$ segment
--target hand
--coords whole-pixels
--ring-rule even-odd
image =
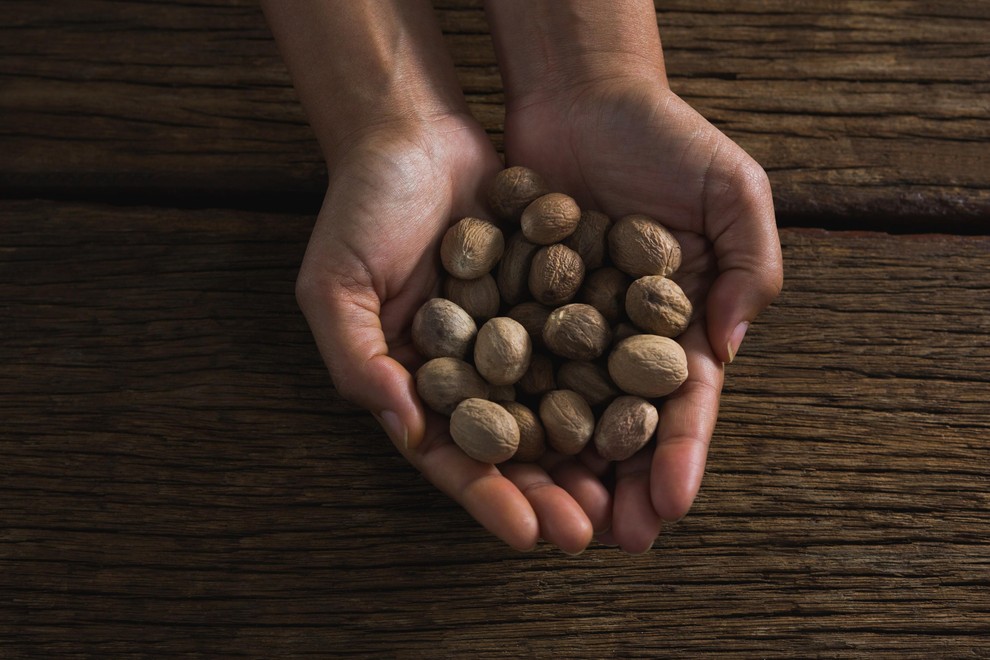
[[[415,125],[390,124],[349,141],[350,146],[340,155],[302,265],[297,286],[298,298],[339,394],[374,413],[397,447],[430,481],[466,508],[479,522],[515,549],[530,549],[541,537],[569,552],[580,552],[591,540],[594,526],[585,511],[593,512],[607,493],[581,466],[565,465],[551,474],[534,465],[509,465],[498,468],[469,459],[449,438],[447,419],[422,409],[411,374],[420,362],[408,335],[413,315],[424,301],[439,294],[439,243],[449,223],[467,215],[486,217],[482,196],[501,163],[485,133],[473,119],[457,115]],[[573,497],[554,482],[566,485],[577,482]],[[607,525],[599,509],[599,530]]]
[[[546,93],[537,92],[516,100],[507,108],[505,144],[507,163],[525,165],[545,175],[553,189],[571,193],[583,207],[599,209],[615,218],[634,212],[649,214],[671,229],[682,245],[683,263],[675,277],[691,299],[697,313],[687,331],[679,338],[688,356],[689,380],[662,404],[656,445],[617,465],[614,501],[594,501],[595,510],[611,506],[611,530],[601,538],[633,553],[647,550],[659,532],[662,520],[677,520],[687,513],[700,487],[723,382],[723,363],[732,361],[749,324],[778,294],[782,285],[782,264],[769,185],[764,171],[747,154],[668,89],[661,75],[618,77]],[[604,472],[600,461],[585,460],[594,473]]]

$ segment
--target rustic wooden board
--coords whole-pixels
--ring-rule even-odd
[[[990,238],[784,230],[787,283],[782,297],[753,328],[729,376],[703,491],[691,515],[668,529],[652,552],[636,558],[597,545],[575,559],[544,547],[523,555],[501,547],[397,457],[370,418],[335,397],[293,298],[293,279],[311,224],[307,216],[74,205],[24,201],[0,203],[0,421],[0,656],[5,658],[124,654],[279,657],[308,653],[357,657],[699,657],[990,657]]]
[[[779,213],[795,220],[875,227],[896,217],[900,226],[981,229],[990,210],[990,159],[985,148],[990,135],[990,2],[944,3],[915,0],[851,0],[796,5],[788,0],[745,0],[733,3],[662,0],[657,6],[673,88],[765,164],[774,185]],[[0,111],[4,148],[0,154],[0,192],[18,196],[39,194],[91,199],[129,198],[148,202],[278,208],[273,193],[300,209],[318,205],[326,174],[256,2],[248,0],[207,0],[195,3],[92,0],[59,0],[43,3],[0,0]],[[503,112],[501,85],[479,1],[437,0],[438,14],[474,111],[500,145]]]

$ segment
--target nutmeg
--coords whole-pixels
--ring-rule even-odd
[[[608,323],[599,311],[590,305],[579,303],[571,303],[555,309],[549,316],[543,330],[544,344],[555,354],[573,360],[591,360],[603,354],[610,342],[611,332]]]
[[[533,353],[529,367],[517,383],[519,390],[528,396],[539,396],[551,390],[556,389],[553,360],[545,354],[541,353]]]
[[[492,385],[510,385],[519,380],[529,367],[532,349],[531,341],[528,334],[521,324],[509,317],[496,317],[483,324],[476,337],[474,352],[474,362],[478,372]]]
[[[686,380],[688,375],[686,354],[681,346],[672,339],[650,334],[641,334],[624,339],[615,346],[608,357],[608,372],[613,382],[626,393],[648,398],[665,396],[673,392]]]
[[[489,190],[488,199],[490,208],[499,219],[518,222],[520,216],[524,209],[537,198],[549,193],[550,189],[545,180],[537,172],[522,166],[513,166],[500,171],[495,177]]]
[[[476,279],[466,280],[449,276],[444,280],[444,294],[447,299],[457,304],[477,322],[483,322],[497,315],[500,307],[500,297],[495,280],[490,274],[486,273]]]
[[[563,241],[565,245],[576,251],[581,257],[588,271],[602,267],[608,250],[607,236],[612,226],[612,222],[608,216],[603,213],[592,210],[582,210],[577,226],[573,233]]]
[[[602,458],[612,461],[621,461],[631,457],[651,440],[658,424],[659,416],[655,406],[641,397],[633,396],[620,396],[611,403],[602,414],[596,426],[593,438],[597,452]]]
[[[566,455],[574,455],[580,452],[593,436],[595,421],[593,413],[585,400],[575,392],[568,390],[555,390],[543,395],[539,407],[539,417],[545,429],[548,444],[559,453]]]
[[[518,304],[509,310],[506,315],[523,325],[530,337],[534,348],[544,348],[542,336],[544,326],[552,308],[534,301],[528,301]]]
[[[416,387],[419,396],[429,408],[444,415],[449,416],[460,402],[468,398],[487,398],[489,394],[489,385],[468,362],[450,357],[440,357],[428,361],[417,370],[415,375]]]
[[[524,405],[513,401],[500,404],[515,418],[519,431],[520,438],[518,447],[512,458],[516,461],[525,462],[535,462],[543,456],[546,450],[545,432],[539,418],[531,409]]]
[[[411,329],[411,335],[414,346],[424,358],[451,357],[462,359],[466,357],[477,332],[477,327],[474,321],[466,311],[452,301],[441,298],[434,298],[425,302],[414,316]]]
[[[612,324],[619,322],[625,310],[627,291],[631,281],[629,277],[619,270],[612,267],[604,267],[587,273],[578,295],[579,300],[594,307]]]
[[[455,443],[470,457],[485,463],[499,463],[510,459],[518,448],[520,437],[519,430],[515,417],[500,404],[478,398],[469,398],[461,402],[452,413],[450,420],[450,434]]]
[[[572,234],[577,227],[581,216],[581,211],[574,199],[562,193],[549,193],[535,200],[523,211],[520,222],[522,231],[526,238],[533,243],[541,245],[548,245],[560,242]]]
[[[529,295],[528,282],[530,270],[533,258],[540,246],[527,240],[520,230],[513,234],[506,243],[505,249],[497,270],[496,281],[497,287],[503,301],[509,305],[515,305],[526,299]]]
[[[584,265],[579,255],[574,251],[558,243],[540,249],[534,256],[529,277],[530,292],[537,301],[547,305],[555,306],[569,302],[575,295],[580,287],[585,275]]]
[[[449,274],[462,279],[473,279],[490,272],[504,252],[504,240],[501,230],[489,221],[468,217],[460,220],[449,228],[442,239],[440,251],[442,264]]]
[[[567,361],[559,367],[556,376],[557,386],[562,389],[573,390],[579,394],[593,407],[598,407],[608,403],[621,394],[619,390],[611,380],[606,369],[595,362],[573,361]]]
[[[662,276],[644,276],[633,282],[628,289],[625,301],[625,309],[630,318],[637,326],[650,333],[667,337],[675,337],[681,334],[688,326],[692,313],[692,305],[679,285],[674,281]]]
[[[608,239],[610,256],[615,266],[632,277],[638,277],[646,275],[669,275],[681,266],[681,248],[675,237],[660,223],[646,215],[634,214],[619,219],[609,232]]]

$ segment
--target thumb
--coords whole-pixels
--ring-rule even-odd
[[[323,259],[309,259],[307,255],[297,281],[296,295],[338,393],[344,398],[370,411],[380,422],[393,442],[403,452],[416,447],[422,441],[425,425],[424,413],[416,394],[413,377],[400,363],[390,356],[379,316],[381,304],[368,269],[360,265],[348,270],[339,262],[333,271],[309,265],[317,262],[336,263]],[[349,275],[339,274],[346,269]]]
[[[706,218],[718,263],[719,274],[709,291],[706,308],[708,338],[714,353],[724,363],[733,362],[750,323],[779,295],[783,282],[782,256],[774,215],[772,195],[765,172],[755,161],[744,155],[728,172],[714,168],[706,185],[706,191],[714,188],[722,193],[717,200],[706,200]]]

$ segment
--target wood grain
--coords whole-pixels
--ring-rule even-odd
[[[0,656],[6,658],[123,655],[229,657],[574,657],[988,657],[990,653],[990,342],[990,238],[784,230],[787,285],[782,297],[753,327],[729,375],[703,490],[690,516],[668,528],[651,553],[633,558],[599,545],[572,559],[544,546],[526,555],[504,549],[397,457],[370,417],[336,398],[293,297],[293,281],[311,225],[307,216],[217,211],[184,211],[24,201],[0,203],[0,333]]]
[[[771,175],[779,213],[791,222],[875,228],[896,221],[900,227],[983,232],[990,207],[990,165],[985,148],[990,134],[990,37],[990,2],[940,3],[917,0],[854,0],[796,5],[784,0],[745,0],[731,4],[665,0],[657,5],[672,88],[762,162]],[[274,198],[308,211],[320,203],[326,172],[257,5],[249,0],[208,0],[196,3],[80,0],[40,3],[0,0],[0,112],[5,149],[0,154],[0,191],[6,195],[153,201],[164,204],[280,208]],[[437,13],[473,111],[500,145],[503,113],[501,85],[480,2],[464,0],[436,0]]]

